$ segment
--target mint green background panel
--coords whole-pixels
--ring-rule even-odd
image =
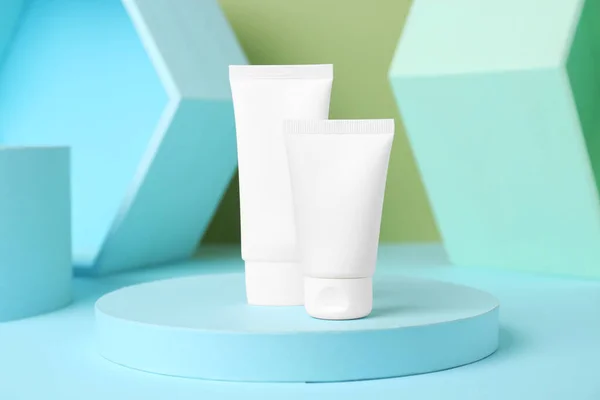
[[[390,80],[441,234],[450,257],[455,264],[496,267],[582,276],[600,276],[600,207],[593,165],[598,165],[598,116],[600,71],[589,62],[598,59],[600,40],[595,21],[600,20],[597,1],[593,1],[553,0],[542,3],[532,0],[493,2],[454,0],[442,2],[415,0],[390,69]]]

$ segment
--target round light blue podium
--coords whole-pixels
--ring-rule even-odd
[[[350,321],[326,321],[310,318],[301,307],[261,307],[246,305],[243,275],[238,273],[190,277],[159,281],[127,287],[105,295],[96,302],[96,322],[98,349],[105,358],[121,365],[145,371],[173,376],[232,381],[292,382],[324,382],[384,378],[424,373],[451,368],[474,362],[491,354],[497,349],[499,332],[498,301],[490,294],[471,288],[442,282],[389,275],[374,281],[374,310],[368,318]]]

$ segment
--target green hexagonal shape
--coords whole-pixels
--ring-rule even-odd
[[[415,0],[389,72],[390,81],[446,248],[453,262],[462,265],[486,266],[584,276],[600,277],[600,204],[598,191],[600,165],[600,2],[593,0],[508,0],[500,2],[484,2],[473,0],[453,0],[443,1]]]

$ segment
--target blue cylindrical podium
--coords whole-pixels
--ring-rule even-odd
[[[27,317],[55,310],[69,303],[71,298],[71,246],[69,162],[69,149],[65,147],[0,147],[0,322]]]
[[[173,279],[137,285],[121,289],[102,297],[96,304],[96,316],[98,348],[102,356],[118,364],[144,371],[175,376],[229,381],[310,382],[342,381],[393,377],[437,371],[470,363],[492,354],[498,346],[499,325],[497,300],[490,294],[471,288],[447,283],[389,275],[374,278],[374,312],[367,318],[349,321],[329,321],[313,319],[307,315],[303,307],[272,307],[250,306],[246,304],[243,274],[223,274]]]

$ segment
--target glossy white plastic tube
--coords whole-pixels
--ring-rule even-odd
[[[305,308],[310,316],[325,319],[354,319],[367,316],[373,308],[372,277],[375,271],[381,219],[388,165],[394,134],[394,120],[379,120],[284,121],[296,222],[298,247],[305,279]]]
[[[245,261],[246,289],[248,303],[254,305],[303,305],[303,277],[299,266],[296,245],[292,198],[287,157],[282,127],[284,119],[328,119],[333,72],[333,65],[263,66],[245,66],[230,66],[229,73],[233,99],[237,137],[240,193],[242,257]]]

